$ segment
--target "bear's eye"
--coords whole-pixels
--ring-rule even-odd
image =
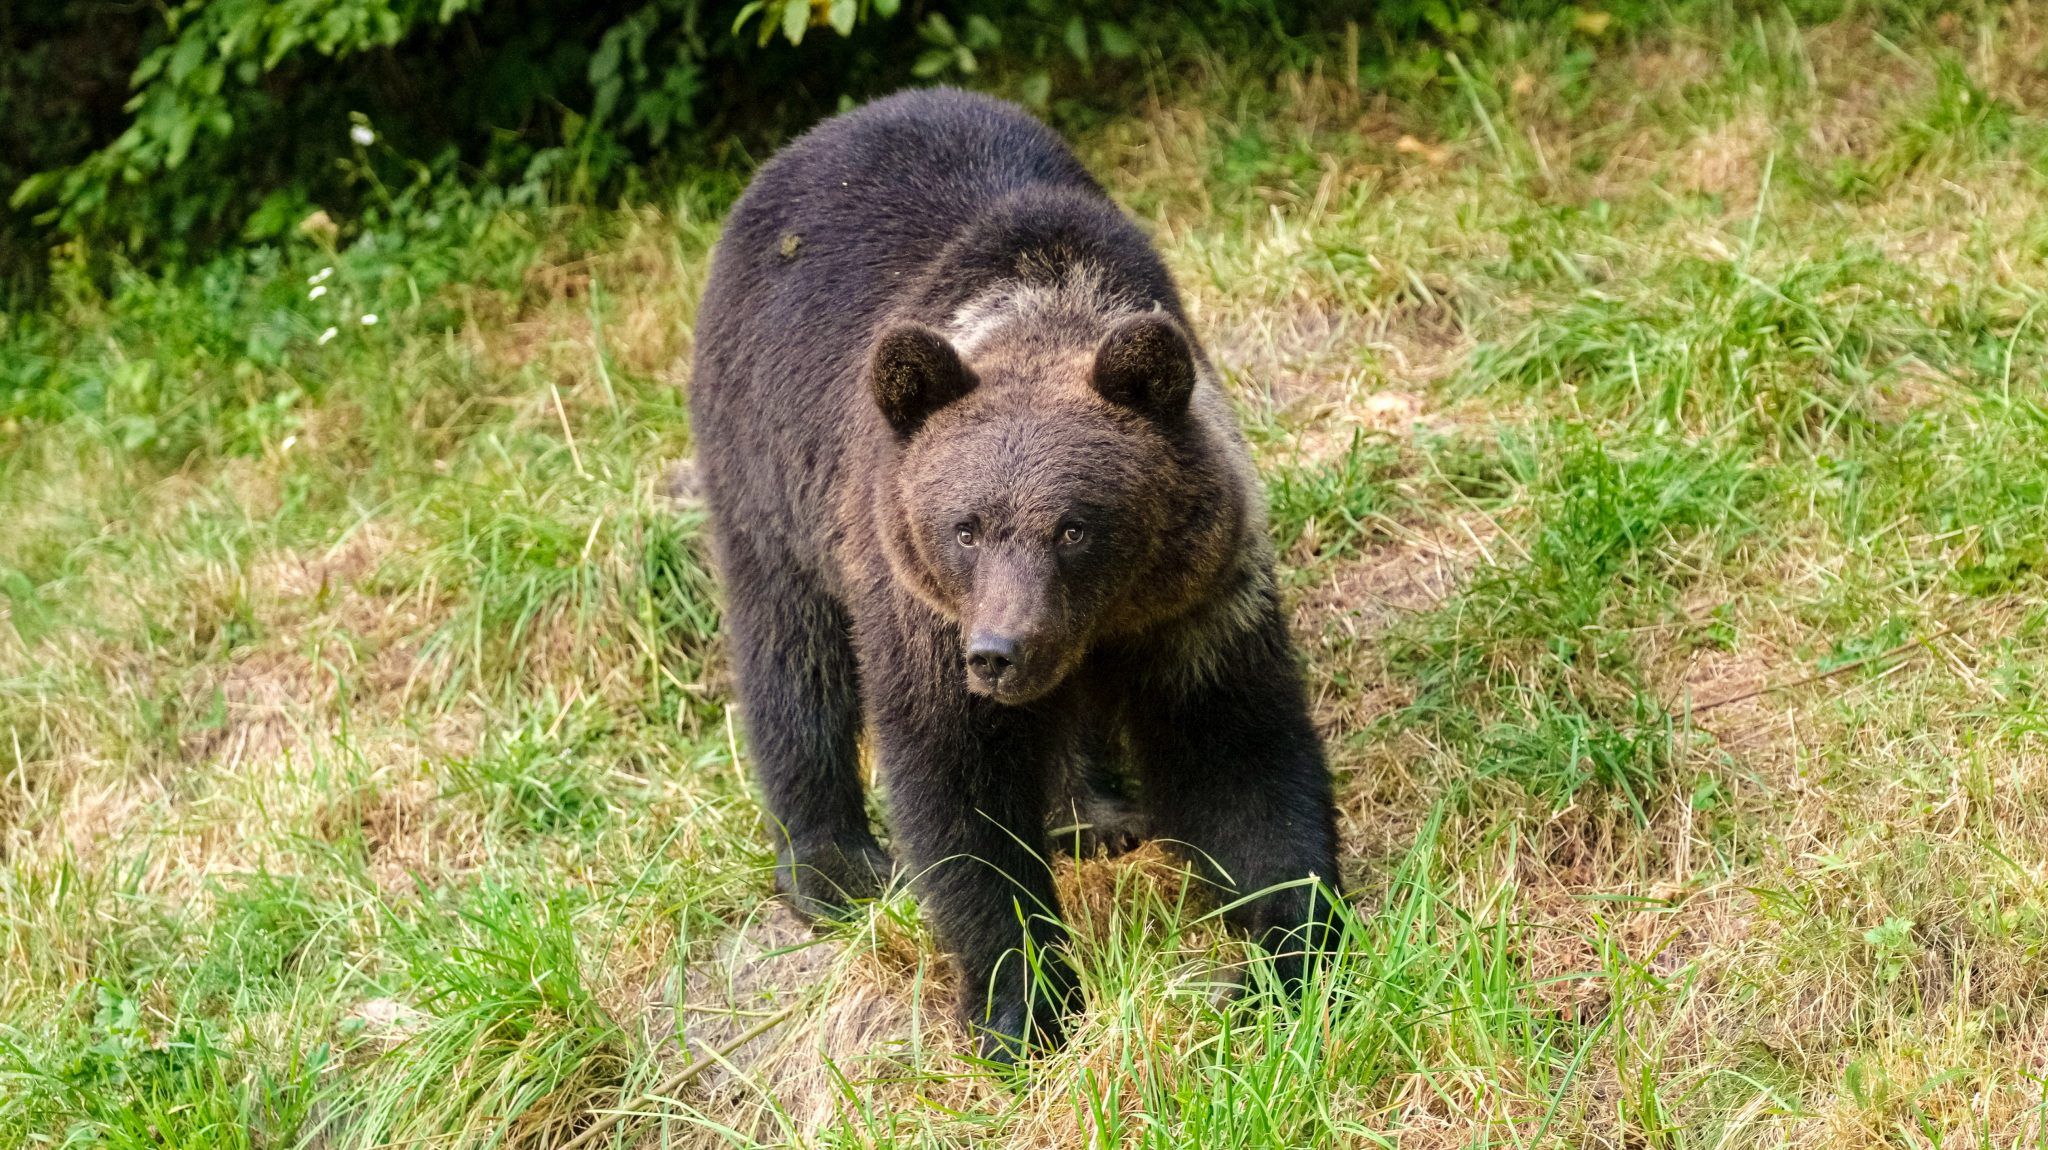
[[[1059,542],[1062,546],[1071,547],[1078,546],[1086,540],[1087,534],[1085,528],[1076,524],[1071,524],[1062,528],[1059,537]]]
[[[956,539],[961,547],[972,548],[978,545],[978,534],[973,524],[963,523],[956,527]]]

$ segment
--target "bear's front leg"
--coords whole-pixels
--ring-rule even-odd
[[[1049,777],[1063,746],[1056,702],[1013,708],[965,692],[957,647],[921,635],[863,661],[895,849],[943,946],[952,953],[959,979],[959,1011],[983,1058],[1007,1065],[1034,1048],[1056,1046],[1064,1036],[1063,1016],[1079,1007],[1079,983],[1061,951],[1066,940],[1049,865],[1045,829]]]
[[[1336,943],[1333,899],[1339,888],[1331,781],[1319,737],[1313,727],[1294,651],[1277,603],[1270,603],[1255,626],[1208,637],[1210,658],[1184,664],[1131,669],[1138,686],[1130,709],[1131,729],[1153,833],[1188,858],[1229,901],[1281,886],[1231,909],[1225,916],[1274,955],[1274,972],[1287,989],[1297,992],[1309,969]]]

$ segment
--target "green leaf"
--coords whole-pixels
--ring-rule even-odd
[[[958,42],[958,38],[951,24],[942,13],[933,12],[919,28],[919,35],[932,45],[950,48]]]
[[[791,45],[797,45],[801,43],[810,20],[810,11],[808,0],[784,0],[782,11],[782,32]]]
[[[1106,21],[1099,21],[1096,26],[1096,35],[1104,54],[1115,59],[1127,59],[1137,54],[1138,42],[1129,30],[1118,24]]]
[[[930,48],[921,54],[911,68],[913,75],[921,79],[928,79],[938,76],[947,70],[952,63],[952,55],[949,48]]]
[[[167,146],[164,163],[166,168],[175,169],[181,165],[188,154],[198,127],[198,121],[188,114],[175,120],[172,124],[168,135]]]
[[[308,202],[296,188],[272,191],[248,217],[242,230],[243,239],[252,241],[271,239],[284,234],[307,214]]]
[[[587,71],[588,81],[595,87],[601,85],[617,76],[621,59],[623,37],[621,28],[615,27],[606,32],[600,41],[598,49],[592,54]],[[758,8],[757,3],[748,8]]]
[[[1865,942],[1874,947],[1885,950],[1896,950],[1906,948],[1910,943],[1915,921],[1909,918],[1895,916],[1887,918],[1883,923],[1866,931],[1863,936]]]
[[[831,0],[828,10],[828,22],[833,29],[843,37],[851,35],[855,27],[858,11],[858,0]]]
[[[1026,77],[1019,86],[1019,97],[1030,107],[1042,109],[1048,105],[1051,91],[1051,78],[1048,72],[1041,70]]]
[[[1722,805],[1723,793],[1717,781],[1712,776],[1702,776],[1696,783],[1690,799],[1690,804],[1694,811],[1705,813],[1713,810]]]
[[[996,25],[980,14],[974,14],[967,18],[963,42],[967,47],[978,51],[993,49],[1001,44],[1001,35]]]
[[[168,46],[156,50],[145,57],[137,67],[131,78],[130,85],[132,89],[140,89],[160,74],[172,55],[172,48]]]
[[[876,14],[884,19],[893,18],[900,9],[900,0],[874,0],[873,9]]]
[[[9,198],[8,202],[11,207],[19,209],[41,198],[56,184],[61,173],[52,171],[34,173],[20,183]]]
[[[1080,15],[1075,14],[1067,21],[1063,34],[1064,42],[1072,57],[1086,65],[1090,60],[1087,30],[1085,23]]]
[[[197,67],[203,59],[207,45],[205,40],[197,35],[190,35],[179,42],[173,51],[167,76],[173,84],[182,83]]]

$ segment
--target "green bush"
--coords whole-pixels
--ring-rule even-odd
[[[420,205],[420,189],[453,183],[502,187],[532,199],[614,196],[678,171],[723,164],[836,107],[911,82],[966,82],[995,87],[1041,107],[1080,91],[1104,94],[1188,37],[1262,43],[1286,51],[1298,32],[1343,24],[1335,9],[1278,0],[1215,0],[1190,11],[1153,0],[1029,0],[1020,6],[982,0],[904,5],[902,0],[596,0],[193,0],[143,7],[108,0],[49,0],[27,13],[0,10],[0,168],[14,217],[0,231],[0,274],[18,292],[52,243],[71,243],[75,261],[180,266],[236,241],[263,242],[285,235],[320,209],[345,222]]]
[[[1497,26],[1553,23],[1597,37],[1649,25],[1670,7],[1647,0],[1217,0],[753,0],[161,0],[21,0],[0,5],[0,262],[0,301],[37,284],[53,244],[100,276],[119,264],[187,266],[235,241],[262,243],[286,234],[319,209],[348,227],[369,213],[417,210],[428,187],[498,188],[527,199],[629,196],[641,184],[760,155],[773,140],[835,108],[909,83],[956,82],[991,88],[1066,117],[1135,101],[1144,76],[1169,79],[1191,53],[1208,51],[1288,69],[1310,61],[1358,69],[1366,86],[1398,94],[1451,75],[1450,53],[1465,52]],[[1738,0],[1737,7],[1814,18],[1857,4],[1885,22],[1926,20],[1941,0]]]
[[[346,234],[429,210],[447,194],[493,189],[516,201],[612,199],[704,168],[743,168],[784,135],[839,107],[911,83],[953,82],[994,89],[1069,121],[1127,105],[1200,52],[1288,68],[1357,68],[1363,85],[1399,95],[1453,76],[1452,53],[1467,55],[1496,28],[1549,22],[1597,38],[1652,24],[1667,6],[1636,0],[1205,0],[1192,6],[1159,0],[285,0],[29,0],[0,7],[0,301],[37,287],[54,245],[103,282],[114,266],[189,267],[230,244],[274,242],[323,210]],[[1862,2],[1882,20],[1920,21],[1941,5],[1920,0],[1797,0],[1802,14]]]

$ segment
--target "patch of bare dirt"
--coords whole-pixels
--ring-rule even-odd
[[[257,556],[247,571],[246,598],[258,621],[262,642],[210,667],[188,690],[187,709],[196,719],[181,738],[181,756],[189,762],[223,761],[231,768],[307,749],[337,704],[345,681],[351,681],[351,703],[373,711],[392,704],[375,675],[365,674],[365,655],[372,667],[385,652],[407,645],[426,625],[417,612],[365,589],[365,584],[404,541],[371,525],[324,549],[281,549]]]
[[[1415,529],[1330,565],[1297,599],[1293,622],[1296,635],[1310,648],[1319,672],[1313,702],[1318,723],[1325,732],[1334,735],[1356,730],[1407,701],[1399,686],[1385,681],[1372,644],[1403,618],[1430,610],[1448,598],[1470,567],[1484,557],[1484,548],[1498,530],[1489,520],[1475,518]]]
[[[1633,55],[1629,62],[1637,90],[1646,92],[1664,89],[1680,89],[1706,81],[1725,65],[1725,58],[1719,52],[1710,52],[1705,45],[1681,39],[1663,50],[1647,50]]]
[[[163,781],[152,776],[114,782],[79,781],[65,794],[59,826],[47,828],[45,834],[60,834],[69,854],[86,866],[101,857],[106,848],[139,823],[144,813],[168,799],[168,789]],[[47,854],[47,841],[30,846],[33,852]]]
[[[1688,146],[1680,167],[1680,175],[1689,191],[1723,198],[1731,209],[1740,210],[1752,207],[1762,187],[1764,167],[1776,143],[1776,127],[1762,112],[1750,112],[1698,133]]]
[[[1376,313],[1307,306],[1263,311],[1219,327],[1210,340],[1218,364],[1244,388],[1264,397],[1283,420],[1342,449],[1355,429],[1404,437],[1444,422],[1427,395],[1429,387],[1457,371],[1474,346],[1447,300],[1448,284],[1424,300],[1409,295],[1424,288],[1396,286],[1397,301]],[[1325,458],[1330,452],[1309,451],[1309,458]]]
[[[1609,947],[1664,979],[1693,966],[1698,979],[1712,980],[1731,963],[1753,931],[1754,897],[1735,882],[1697,888],[1691,861],[1705,848],[1689,803],[1667,804],[1646,830],[1635,827],[1632,815],[1617,808],[1594,813],[1572,806],[1530,830],[1528,848],[1515,854],[1514,889],[1517,918],[1529,927],[1528,960],[1536,995],[1579,1024],[1595,1022],[1612,1004]]]
[[[1429,298],[1405,304],[1383,313],[1364,346],[1376,354],[1383,378],[1404,388],[1420,389],[1449,377],[1464,365],[1475,344],[1444,295],[1434,294]]]
[[[1894,142],[1888,110],[1904,96],[1925,90],[1932,69],[1906,58],[1870,53],[1867,48],[1879,31],[1864,20],[1841,20],[1819,26],[1804,34],[1805,48],[1817,86],[1815,97],[1816,113],[1810,118],[1804,147],[1818,167],[1835,157],[1871,158]]]
[[[883,960],[867,949],[819,938],[780,901],[771,901],[745,926],[719,945],[713,956],[690,966],[680,1003],[664,1026],[695,1059],[717,1054],[718,1062],[695,1082],[706,1110],[722,1121],[764,1136],[783,1133],[778,1113],[805,1136],[829,1126],[852,1100],[841,1084],[884,1081],[925,1049],[959,1049],[961,1040],[949,1018],[950,991],[943,964],[916,957],[907,967]],[[734,1045],[764,1018],[795,1007],[795,1017],[756,1038]]]
[[[245,761],[271,760],[305,743],[303,719],[326,709],[335,697],[335,684],[331,675],[325,675],[301,652],[264,650],[251,653],[225,666],[211,684],[221,713],[219,723],[202,725],[187,731],[180,742],[183,758],[195,762],[220,758],[231,770]]]
[[[1733,753],[1744,754],[1767,749],[1791,719],[1787,709],[1768,689],[1785,676],[1785,660],[1753,643],[1737,650],[1704,649],[1692,652],[1676,679],[1674,695],[1667,704],[1677,713],[1692,713],[1694,724],[1712,733],[1721,746]]]
[[[1305,633],[1333,623],[1355,638],[1369,638],[1384,631],[1396,618],[1430,609],[1447,597],[1480,553],[1480,546],[1496,532],[1492,523],[1481,518],[1472,522],[1420,529],[1393,540],[1384,541],[1362,553],[1337,562],[1303,594],[1297,606],[1296,625]]]
[[[483,863],[482,838],[473,816],[442,800],[439,790],[430,778],[416,778],[379,789],[363,797],[350,797],[329,813],[328,820],[353,819],[359,827],[374,882],[388,895],[410,891],[421,878],[438,879],[473,869]]]
[[[1355,350],[1359,343],[1362,316],[1330,309],[1303,307],[1262,311],[1212,331],[1208,342],[1218,365],[1242,384],[1269,397],[1274,407],[1285,410],[1302,403],[1329,402],[1343,397],[1358,383],[1361,372]]]
[[[317,600],[352,588],[372,575],[386,558],[403,544],[398,537],[374,524],[367,524],[326,549],[282,550],[269,553],[256,560],[251,573],[252,590],[280,601]]]
[[[591,392],[603,391],[606,362],[642,376],[665,376],[679,371],[691,348],[691,321],[706,262],[685,256],[675,243],[675,220],[652,210],[639,213],[629,236],[604,252],[539,257],[526,269],[517,295],[479,288],[457,293],[466,317],[464,339],[483,360],[508,373],[530,368],[568,394],[589,383]]]
[[[683,458],[673,462],[663,469],[659,483],[659,492],[674,510],[681,511],[695,510],[704,507],[705,497],[703,481],[694,458]]]

